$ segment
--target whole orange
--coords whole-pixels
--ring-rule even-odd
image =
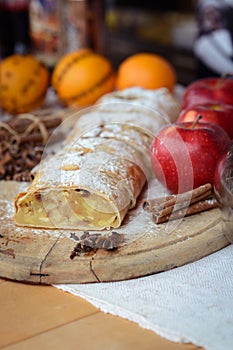
[[[61,58],[56,65],[52,75],[52,84],[60,100],[66,105],[83,106],[90,105],[103,95],[113,90],[115,86],[115,74],[110,60],[102,55],[96,53],[89,49],[81,49],[74,52],[69,53],[61,57]]]
[[[118,90],[120,90],[131,87],[136,86],[141,87],[147,89],[156,89],[162,87],[167,87],[171,91],[172,91],[177,80],[177,77],[175,69],[171,63],[162,56],[151,53],[143,52],[132,55],[127,58],[119,65],[117,73],[116,86]]]
[[[23,113],[31,111],[42,105],[49,83],[49,70],[38,59],[31,55],[21,55],[15,54],[6,58],[0,62],[0,104],[3,109],[13,114]]]

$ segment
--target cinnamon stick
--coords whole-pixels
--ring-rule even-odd
[[[16,131],[22,134],[31,123],[32,121],[22,116],[22,118],[17,118],[17,117],[13,120],[11,120],[8,124]],[[53,117],[55,118],[49,117],[36,117],[38,116],[34,117],[37,118],[40,122],[44,124],[44,125],[47,129],[51,129],[56,127],[59,126],[62,121],[62,118],[58,117]]]
[[[44,144],[46,143],[48,138],[55,129],[57,127],[61,124],[63,120],[62,117],[57,117],[45,116],[41,117],[30,114],[22,114],[13,119],[8,122],[0,122],[0,135],[2,139],[6,139],[11,141],[12,138],[16,140],[18,143],[33,142],[37,142],[35,143],[41,142]]]
[[[41,143],[43,142],[43,138],[40,132],[34,132],[28,135],[23,136],[20,138],[20,142],[21,144],[24,143],[28,142],[37,143]],[[56,128],[52,128],[48,130],[48,137],[52,134],[55,129]]]
[[[159,214],[162,216],[172,214],[170,213],[174,210],[180,210],[198,202],[202,201],[202,200],[210,198],[212,195],[212,191],[209,191],[203,194],[198,197],[191,198],[191,200],[187,201],[179,201],[179,198],[178,198],[176,203],[173,205],[166,206],[166,202],[163,210],[163,208],[157,210],[153,210],[153,214]]]
[[[180,218],[189,216],[208,210],[215,208],[217,208],[219,205],[216,199],[215,198],[211,198],[209,199],[205,199],[201,201],[195,203],[185,208],[183,208],[179,210],[173,211],[174,212],[167,215],[153,214],[152,213],[152,218],[155,223],[158,224],[166,222],[169,220],[175,220]]]
[[[143,209],[148,212],[152,212],[154,210],[160,205],[165,202],[170,200],[176,196],[174,195],[167,195],[169,196],[154,198],[156,199],[145,200],[142,205],[143,205]]]
[[[208,183],[199,187],[181,194],[167,196],[150,200],[144,201],[143,206],[144,210],[152,213],[152,218],[155,223],[161,223],[165,222],[169,220],[173,220],[198,213],[207,210],[217,207],[218,203],[213,194],[212,184]]]
[[[158,212],[166,208],[172,207],[172,209],[174,205],[179,205],[180,208],[196,202],[202,199],[202,198],[206,198],[210,196],[212,193],[212,185],[209,183],[206,184],[198,187],[189,191],[180,194],[167,196],[165,197],[148,200],[144,201],[143,206],[143,207],[146,211],[153,212],[158,211]]]

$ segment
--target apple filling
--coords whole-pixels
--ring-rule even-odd
[[[55,190],[50,189],[49,193],[43,190],[35,193],[21,193],[17,200],[15,207],[15,219],[18,225],[23,225],[47,228],[55,228],[72,229],[77,228],[81,230],[94,229],[101,229],[120,226],[121,218],[125,208],[120,211],[119,212],[113,203],[102,196],[84,189],[53,189]]]

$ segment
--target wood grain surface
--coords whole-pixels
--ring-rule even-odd
[[[42,350],[48,350],[52,349],[61,350],[71,350],[75,349],[82,350],[106,350],[145,350],[195,350],[202,349],[197,346],[185,343],[175,343],[167,340],[159,336],[153,332],[142,328],[135,323],[109,314],[104,313],[83,299],[60,290],[51,286],[32,285],[4,280],[0,278],[0,320],[1,324],[0,333],[0,349],[9,350],[20,350],[25,349]]]
[[[98,249],[75,256],[72,260],[70,256],[83,232],[62,230],[45,230],[19,227],[15,225],[13,218],[13,199],[18,192],[26,188],[28,184],[11,181],[0,181],[0,215],[1,219],[0,234],[0,277],[31,283],[42,284],[67,283],[80,283],[124,280],[156,273],[180,266],[199,259],[228,245],[229,241],[225,238],[220,209],[215,209],[185,218],[177,222],[170,223],[171,227],[166,224],[155,225],[151,220],[150,214],[143,211],[142,206],[143,195],[136,208],[130,212],[121,228],[113,231],[124,235],[125,240],[117,249],[109,251],[102,249]],[[110,234],[103,231],[102,234]]]

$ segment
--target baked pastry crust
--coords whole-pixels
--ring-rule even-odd
[[[121,118],[117,122],[117,108],[112,113],[108,111],[108,121],[103,123],[102,117],[104,113],[102,104],[98,104],[93,111],[82,116],[77,122],[72,133],[67,138],[62,148],[53,155],[43,160],[35,177],[27,192],[19,193],[14,201],[15,213],[15,222],[19,225],[46,228],[55,228],[85,230],[101,230],[119,227],[128,211],[136,205],[137,199],[150,175],[150,146],[155,132],[151,132],[155,126],[157,119],[148,115],[147,122],[150,120],[149,126],[136,125],[138,120],[142,121],[146,114],[142,114],[141,105],[137,113],[136,105],[125,111],[122,115],[132,115],[127,118]],[[93,116],[94,112],[97,117],[88,130],[86,121]],[[166,122],[166,118],[158,121],[161,125]],[[172,96],[168,95],[170,102]],[[113,99],[112,94],[108,98]],[[163,101],[166,105],[166,97]],[[131,117],[133,122],[129,123]],[[153,103],[156,109],[156,102]]]

